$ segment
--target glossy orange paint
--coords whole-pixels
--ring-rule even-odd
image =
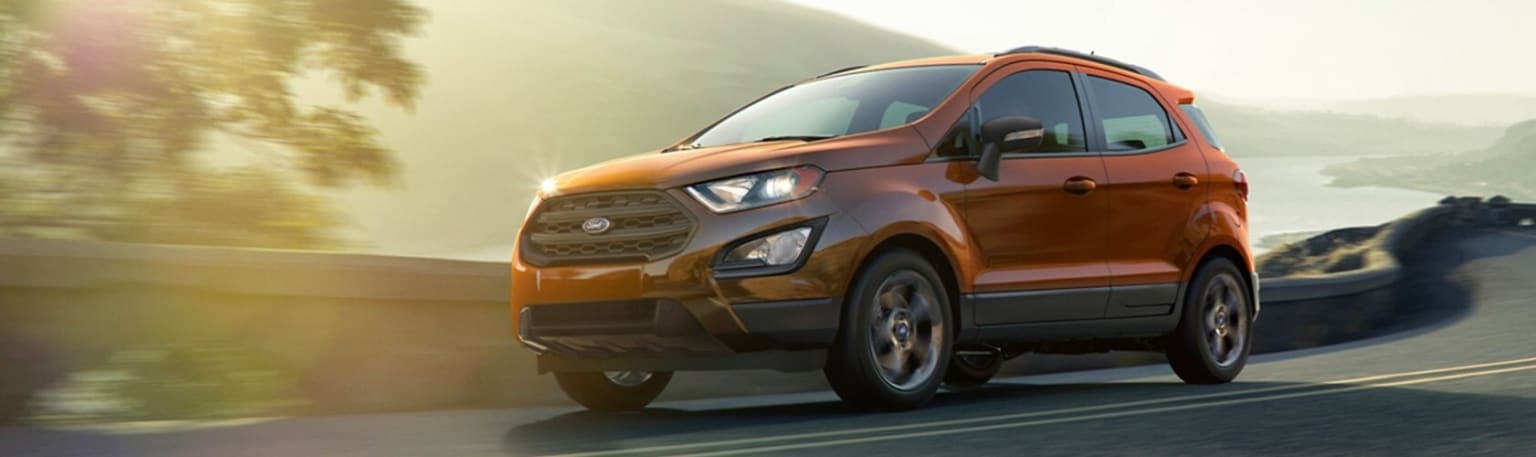
[[[1202,138],[1177,105],[1194,101],[1191,91],[1115,67],[1053,54],[959,56],[891,63],[856,71],[927,65],[976,64],[983,66],[928,114],[907,125],[814,142],[787,141],[741,144],[670,152],[654,151],[590,166],[554,178],[555,191],[544,198],[608,191],[642,189],[665,191],[696,219],[696,230],[679,254],[653,261],[540,267],[528,263],[513,249],[511,303],[514,330],[523,307],[661,298],[681,303],[709,334],[737,352],[771,348],[773,344],[751,334],[736,308],[743,304],[842,297],[865,260],[894,239],[920,240],[943,255],[955,283],[954,294],[1048,290],[1187,282],[1199,261],[1219,246],[1237,251],[1250,271],[1253,266],[1247,242],[1246,205],[1231,182],[1238,165]],[[1135,155],[1093,153],[1064,157],[1007,157],[1002,163],[999,182],[978,177],[974,160],[944,160],[934,157],[934,143],[958,123],[979,95],[1003,77],[1021,71],[1044,69],[1076,72],[1130,84],[1153,93],[1185,138],[1173,147]],[[720,178],[809,164],[828,172],[818,191],[805,199],[727,214],[714,214],[685,193],[681,187]],[[732,242],[783,227],[820,219],[827,221],[804,266],[785,274],[734,279],[717,278],[712,271],[715,257]],[[1066,180],[1091,178],[1097,189],[1081,195],[1064,190]],[[1186,188],[1174,184],[1179,175],[1193,176],[1195,184]]]
[[[1195,251],[1208,234],[1210,225],[1202,221],[1202,208],[1211,178],[1205,158],[1209,152],[1187,139],[1170,147],[1143,153],[1103,155],[1108,175],[1106,190],[1110,197],[1110,209],[1108,245],[1110,254],[1109,269],[1117,284],[1139,285],[1179,282],[1184,271],[1200,252]],[[1079,66],[1078,70],[1085,74],[1115,80],[1136,86],[1155,94],[1163,93],[1145,82],[1132,79],[1117,78],[1115,73],[1099,69]],[[1178,106],[1162,96],[1157,98],[1185,136],[1200,136],[1193,126],[1183,122]],[[1178,182],[1188,180],[1193,186],[1180,187]]]

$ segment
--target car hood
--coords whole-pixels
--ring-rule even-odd
[[[737,175],[807,164],[818,166],[828,172],[850,169],[896,165],[921,162],[929,152],[927,144],[914,129],[903,127],[875,132],[811,142],[792,140],[737,144],[669,152],[655,151],[614,159],[562,174],[554,178],[555,195],[614,190],[645,189],[667,189]]]

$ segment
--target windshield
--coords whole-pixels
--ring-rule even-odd
[[[872,131],[907,124],[920,118],[957,88],[980,65],[944,65],[900,68],[856,73],[812,81],[779,91],[735,113],[697,136],[687,147],[706,147],[726,144],[781,139],[813,140]]]

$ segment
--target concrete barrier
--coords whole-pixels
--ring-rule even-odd
[[[133,417],[359,412],[517,405],[553,401],[553,381],[533,376],[533,356],[515,344],[509,328],[507,264],[377,256],[196,247],[151,246],[81,241],[0,240],[0,420],[36,414],[44,400],[62,395],[118,402],[112,397],[157,395],[156,386],[188,382],[193,399],[177,400],[173,393],[138,403],[185,403],[179,411],[125,409],[94,414]]]
[[[1402,268],[1399,259],[1401,254],[1417,247],[1425,239],[1443,228],[1463,222],[1464,218],[1477,211],[1477,204],[1445,203],[1436,206],[1416,211],[1386,225],[1376,237],[1377,245],[1365,254],[1362,268],[1329,274],[1262,278],[1261,298],[1266,305],[1294,301],[1313,300],[1357,294],[1391,285],[1401,278]]]

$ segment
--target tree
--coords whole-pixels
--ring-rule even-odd
[[[334,233],[344,219],[306,189],[343,187],[360,183],[389,184],[397,171],[392,151],[378,142],[377,133],[360,115],[339,106],[305,105],[291,87],[300,79],[330,78],[353,102],[375,95],[402,109],[411,110],[424,77],[421,68],[401,55],[400,40],[415,33],[426,13],[406,0],[0,0],[0,227],[0,236],[47,237],[300,248],[335,247],[340,240]],[[234,168],[211,166],[206,156],[213,138],[234,138],[260,159]]]

